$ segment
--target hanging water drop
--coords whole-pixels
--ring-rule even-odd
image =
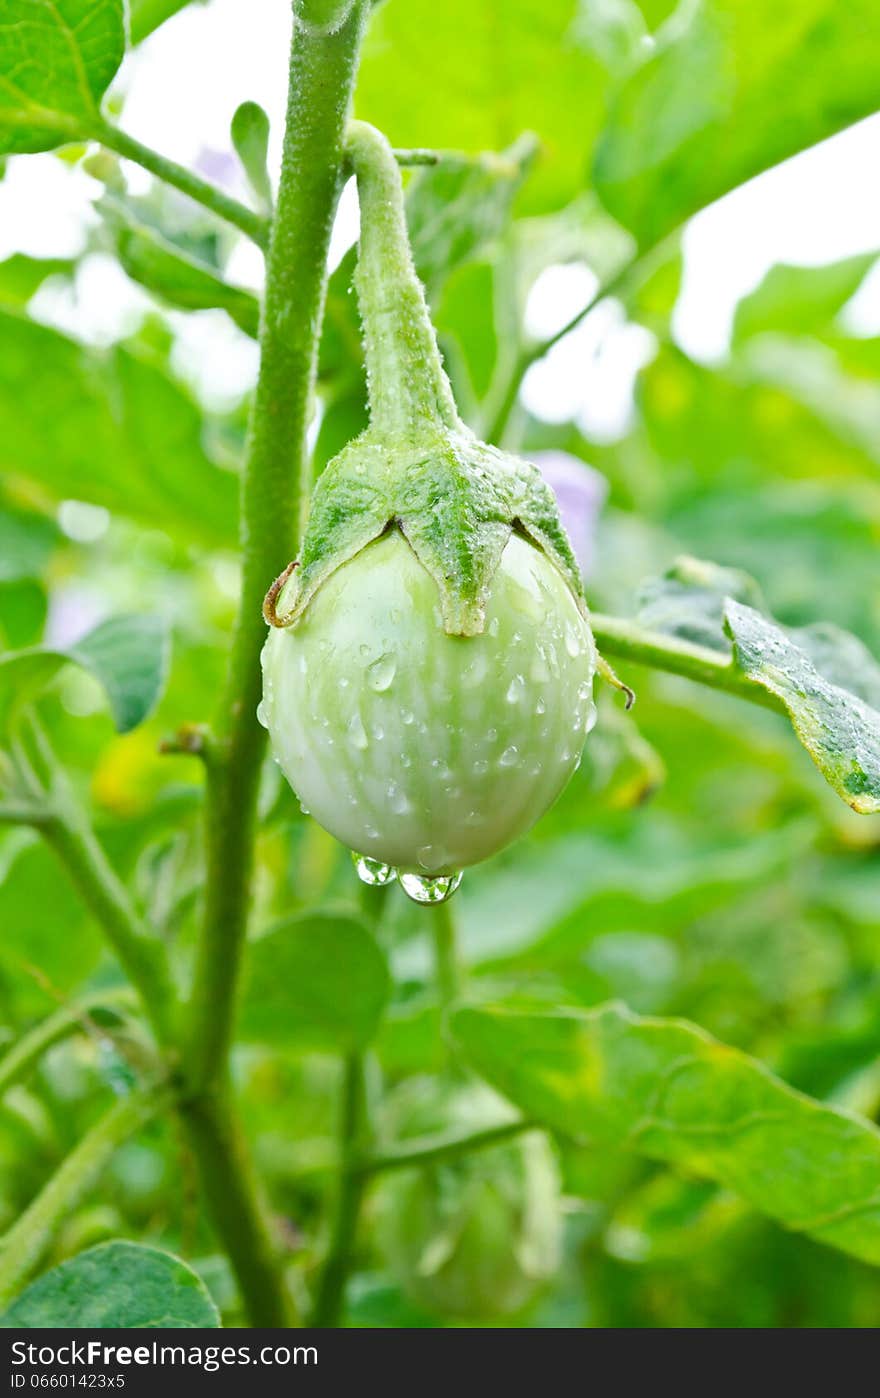
[[[398,879],[403,890],[410,899],[420,905],[431,905],[447,901],[461,884],[462,871],[450,875],[428,876],[415,873],[398,871]]]
[[[384,887],[391,883],[396,877],[396,870],[391,866],[378,860],[357,853],[353,851],[351,856],[359,879],[366,885],[376,887]]]

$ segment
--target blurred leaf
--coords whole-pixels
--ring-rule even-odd
[[[130,0],[130,21],[131,41],[134,46],[139,43],[163,23],[191,3],[205,4],[207,0]]]
[[[566,1135],[668,1161],[729,1188],[781,1224],[870,1262],[880,1263],[880,1133],[871,1123],[821,1105],[794,1091],[749,1056],[725,1046],[686,1022],[642,1019],[613,1004],[591,1012],[533,1015],[494,1010],[461,1010],[453,1019],[455,1038],[475,1068],[531,1118]]]
[[[246,334],[255,339],[258,333],[260,309],[257,297],[248,290],[228,283],[208,265],[176,247],[156,230],[139,221],[134,213],[117,200],[106,198],[98,205],[114,238],[117,256],[126,274],[170,305],[184,310],[223,309]]]
[[[270,124],[268,115],[258,102],[246,101],[239,105],[233,116],[231,124],[231,138],[235,149],[251,187],[263,206],[271,209],[272,191],[267,165]]]
[[[119,1241],[98,1245],[42,1275],[17,1298],[0,1319],[0,1326],[9,1329],[74,1328],[78,1329],[133,1328],[155,1329],[219,1327],[221,1320],[204,1284],[186,1263],[168,1253],[134,1243]]]
[[[734,319],[733,340],[735,345],[754,335],[770,331],[790,335],[812,334],[830,327],[835,318],[858,289],[879,255],[875,251],[817,267],[804,267],[781,264],[771,267],[757,288],[739,302]]]
[[[42,634],[47,615],[48,601],[44,588],[37,582],[31,579],[24,579],[19,581],[7,583],[0,580],[0,652],[5,648],[18,649],[37,644]]]
[[[635,232],[642,247],[650,246],[694,212],[758,173],[880,108],[880,33],[872,0],[855,0],[844,6],[830,0],[697,0],[677,11],[618,91],[597,150],[594,175],[597,189],[610,211]]]
[[[639,589],[639,622],[646,628],[675,636],[702,646],[729,652],[729,643],[723,631],[724,602],[729,597],[763,611],[764,605],[759,586],[752,577],[741,570],[723,567],[687,556],[680,556],[660,577],[647,580]]]
[[[127,732],[142,722],[156,705],[166,682],[169,658],[169,638],[166,622],[160,617],[145,614],[115,616],[100,624],[77,642],[63,650],[37,647],[0,655],[0,717],[9,714],[10,708],[31,701],[65,664],[76,663],[93,675],[104,688],[118,732]]]
[[[771,694],[781,700],[801,741],[831,786],[859,814],[880,812],[880,714],[851,692],[827,681],[819,674],[808,655],[775,624],[751,608],[730,600],[725,606],[725,627],[734,644],[734,660],[740,670]]]
[[[290,918],[251,943],[248,949],[246,987],[239,1028],[244,1039],[286,1047],[312,1048],[344,1053],[364,1046],[376,1033],[389,991],[388,972],[381,952],[367,927],[351,914],[324,909]]]
[[[7,506],[0,499],[0,582],[5,583],[38,577],[42,572],[60,533],[56,525],[44,515]]]
[[[449,0],[441,7],[424,0],[391,0],[374,12],[366,40],[356,95],[356,114],[380,126],[396,145],[441,148],[470,152],[504,149],[526,131],[538,131],[542,144],[542,159],[529,185],[529,198],[542,207],[555,207],[582,187],[588,154],[603,117],[609,55],[602,31],[615,22],[607,7],[582,24],[576,0],[512,0],[501,10],[490,0]]]
[[[15,253],[0,264],[0,302],[11,306],[22,307],[27,303],[47,278],[54,276],[70,277],[75,269],[75,263],[72,259],[60,258],[34,258],[22,253]]]
[[[415,263],[431,300],[436,299],[439,289],[453,271],[504,232],[510,220],[514,198],[535,156],[536,143],[534,137],[523,137],[508,150],[498,154],[489,152],[473,158],[445,156],[437,165],[418,170],[407,191],[406,206]]]
[[[125,9],[123,0],[0,0],[0,153],[43,151],[71,141],[89,139],[100,123],[100,103],[123,58],[125,47]]]
[[[26,476],[53,500],[73,498],[101,505],[187,540],[217,546],[233,543],[239,487],[234,476],[215,467],[202,446],[203,421],[195,402],[161,368],[120,345],[104,352],[87,348],[52,329],[8,312],[0,313],[0,468],[11,476]]]

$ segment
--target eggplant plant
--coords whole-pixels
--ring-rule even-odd
[[[880,45],[853,8],[822,0],[779,35],[769,0],[513,4],[499,17],[487,0],[293,0],[284,132],[274,132],[258,91],[230,112],[229,150],[214,180],[159,153],[127,130],[128,48],[148,54],[152,33],[189,6],[140,0],[0,0],[0,196],[12,200],[21,168],[72,181],[92,201],[78,253],[12,252],[0,265],[0,1304],[4,1326],[139,1327],[160,1311],[173,1326],[642,1325],[861,1324],[880,1300],[880,1101],[876,886],[880,773],[880,622],[876,593],[877,347],[840,317],[876,263],[871,253],[817,268],[778,266],[738,305],[725,363],[698,364],[676,340],[684,226],[704,205],[880,108]],[[587,409],[601,395],[602,351],[576,361],[584,404],[553,423],[535,386],[606,315],[647,344],[626,420],[604,435]],[[62,315],[110,260],[141,312],[108,346],[72,334]],[[256,379],[218,406],[181,348],[190,322],[234,351],[256,346]],[[561,267],[589,280],[547,334],[534,334],[534,305]],[[359,237],[330,271],[331,232],[346,183],[358,193]],[[252,286],[235,277],[244,246],[263,266]],[[190,7],[208,37],[219,8]]]

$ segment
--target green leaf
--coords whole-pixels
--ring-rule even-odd
[[[156,705],[166,682],[169,656],[169,639],[166,623],[159,617],[145,614],[115,616],[100,624],[79,641],[65,650],[36,647],[0,656],[0,720],[15,706],[27,702],[38,694],[64,665],[73,662],[91,673],[101,684],[106,694],[118,732],[127,732],[143,721]]]
[[[498,1010],[461,1010],[453,1018],[454,1037],[472,1066],[530,1117],[568,1137],[586,1138],[597,1148],[622,1148],[672,1164],[728,1187],[778,1223],[872,1263],[880,1264],[880,1132],[869,1122],[820,1104],[788,1087],[758,1062],[683,1021],[641,1018],[614,1004],[594,1011],[539,1015]]]
[[[391,0],[373,13],[365,45],[356,94],[356,114],[380,127],[395,145],[442,148],[473,153],[506,148],[526,131],[538,131],[542,144],[542,158],[528,189],[531,201],[539,207],[556,207],[581,188],[589,151],[603,120],[609,56],[602,39],[609,10],[595,16],[572,0],[509,0],[500,12],[494,0],[448,0],[439,6],[427,0]]]
[[[130,21],[131,41],[134,46],[139,43],[167,20],[183,9],[190,3],[206,3],[206,0],[130,0]]]
[[[388,974],[383,955],[369,930],[354,915],[323,909],[287,919],[253,942],[248,949],[246,986],[240,1028],[244,1039],[285,1047],[312,1048],[344,1053],[365,1046],[376,1032],[389,992]]]
[[[15,253],[0,264],[0,302],[11,306],[22,307],[28,302],[46,279],[53,276],[70,277],[76,266],[72,259],[56,258],[33,258],[23,253]]]
[[[873,0],[855,0],[845,5],[826,0],[695,0],[657,33],[655,47],[641,50],[642,61],[621,85],[597,149],[594,174],[597,189],[610,211],[637,234],[641,246],[651,245],[700,208],[761,171],[852,124],[880,107],[880,34]]]
[[[880,714],[854,693],[824,679],[806,653],[773,622],[751,608],[730,600],[725,607],[725,629],[733,642],[735,664],[747,676],[780,701],[790,718],[797,735],[830,785],[858,814],[880,813]]]
[[[117,200],[105,198],[99,206],[114,239],[118,259],[127,274],[169,305],[186,310],[223,309],[246,334],[255,339],[258,333],[260,309],[257,297],[245,289],[231,284],[205,263],[176,247],[156,230],[141,222],[132,211]]]
[[[233,116],[231,124],[231,136],[234,147],[253,191],[264,208],[270,209],[272,204],[272,190],[267,164],[270,124],[268,115],[258,102],[246,101],[239,105]]]
[[[234,474],[218,469],[207,455],[202,440],[204,422],[193,399],[157,365],[121,345],[104,352],[88,348],[47,327],[10,312],[0,311],[0,471],[29,478],[49,500],[77,499],[97,504],[188,541],[215,546],[231,545],[235,539],[238,487]]]
[[[123,58],[125,47],[125,12],[123,0],[0,0],[0,154],[48,150],[68,142],[87,139],[100,127],[100,103]]]
[[[96,1246],[45,1273],[19,1296],[0,1319],[1,1328],[39,1329],[52,1328],[96,1329],[111,1328],[130,1329],[217,1328],[220,1324],[219,1314],[203,1282],[186,1263],[166,1252],[126,1241],[116,1241]]]
[[[740,301],[736,311],[733,330],[733,344],[738,344],[754,335],[769,332],[791,335],[814,334],[829,329],[839,313],[859,288],[867,274],[877,261],[877,252],[871,252],[817,267],[803,267],[781,264],[772,267],[755,290]]]

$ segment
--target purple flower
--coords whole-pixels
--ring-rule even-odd
[[[589,575],[593,559],[596,529],[601,511],[608,493],[607,481],[599,472],[571,454],[560,450],[549,450],[532,453],[531,458],[555,494],[563,523],[584,577]]]

